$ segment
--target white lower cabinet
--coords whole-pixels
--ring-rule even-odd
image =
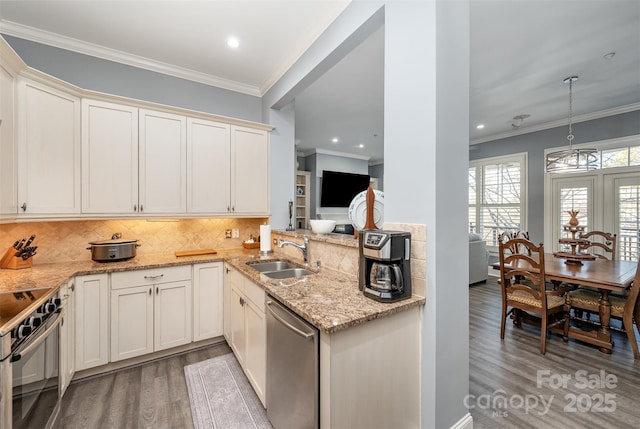
[[[75,287],[74,280],[70,280],[67,284],[62,286],[60,290],[60,295],[64,309],[64,315],[61,324],[60,332],[59,353],[60,364],[59,367],[60,372],[59,379],[61,394],[64,394],[75,372]]]
[[[223,335],[223,262],[215,262],[213,263],[197,264],[193,265],[193,341],[198,341],[212,338]]]
[[[255,284],[233,268],[227,267],[225,281],[225,335],[229,344],[258,396],[264,405],[265,401],[266,381],[266,324],[264,303],[265,294],[262,288]]]
[[[191,266],[184,266],[111,273],[111,361],[114,362],[190,343],[192,339],[192,299]]]
[[[76,371],[97,367],[108,363],[109,356],[108,352],[109,342],[109,289],[108,274],[96,274],[98,275],[77,276],[74,281],[75,285],[75,367]]]

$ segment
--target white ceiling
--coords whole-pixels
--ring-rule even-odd
[[[258,96],[262,95],[310,45],[347,5],[348,1],[309,0],[303,1],[111,1],[89,0],[63,1],[0,1],[0,32]],[[581,120],[640,107],[640,0],[502,1],[476,0],[471,2],[470,81],[470,144],[565,124],[568,111],[568,87],[562,82],[565,77],[578,74],[580,78],[574,85],[574,114]],[[296,139],[298,151],[315,148],[369,156],[373,162],[383,159],[383,32],[382,28],[296,98]],[[242,45],[235,51],[225,46],[228,35],[237,35]],[[513,127],[513,116],[531,114],[518,129]],[[602,58],[608,51],[617,53],[610,61]],[[476,130],[477,123],[486,124],[483,130]],[[332,136],[341,139],[337,144],[331,142]]]

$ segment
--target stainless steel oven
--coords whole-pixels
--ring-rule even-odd
[[[49,428],[55,425],[60,406],[59,369],[59,328],[63,313],[57,291],[50,288],[41,288],[22,291],[0,293],[0,427],[4,429]]]

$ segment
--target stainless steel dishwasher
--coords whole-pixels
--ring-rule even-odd
[[[319,331],[281,304],[268,294],[266,298],[267,342],[267,379],[266,400],[267,416],[275,429],[294,429],[319,428]]]

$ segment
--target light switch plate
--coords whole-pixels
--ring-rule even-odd
[[[240,236],[239,229],[235,228],[233,229],[232,230],[232,238],[239,238]]]

